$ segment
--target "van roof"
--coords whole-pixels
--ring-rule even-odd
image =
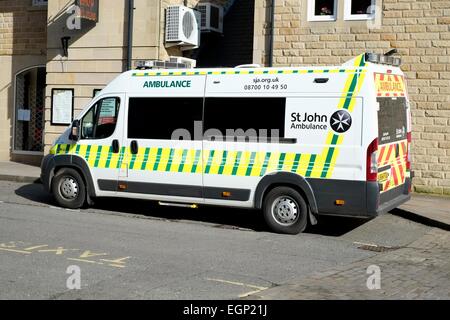
[[[249,74],[262,75],[266,74],[270,75],[283,74],[293,74],[297,73],[301,74],[312,73],[337,73],[356,72],[354,71],[365,69],[371,66],[379,68],[397,69],[399,67],[383,64],[378,64],[366,61],[367,54],[362,54],[339,66],[313,66],[283,67],[267,68],[269,67],[258,67],[214,68],[176,69],[164,69],[142,70],[132,70],[125,73],[134,77],[145,76],[182,76],[205,75],[228,75]]]

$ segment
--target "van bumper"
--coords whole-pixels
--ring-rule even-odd
[[[312,188],[317,204],[319,215],[329,215],[364,218],[373,218],[377,216],[388,212],[403,204],[411,199],[410,191],[411,179],[407,179],[405,184],[380,195],[380,187],[377,182],[353,181],[331,180],[309,179],[308,181]],[[346,205],[340,206],[336,206],[336,200],[344,200]]]
[[[383,214],[388,212],[398,207],[407,202],[411,199],[411,195],[409,191],[412,183],[408,177],[403,185],[388,191],[382,194],[379,194],[379,188],[377,188],[379,196],[379,202],[375,208],[368,208],[377,215]],[[374,192],[374,190],[370,192]]]

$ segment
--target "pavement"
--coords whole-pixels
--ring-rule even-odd
[[[40,178],[40,168],[35,166],[12,162],[0,162],[0,181],[26,182],[31,183],[38,182]]]
[[[51,196],[45,193],[41,184],[35,184],[0,181],[0,299],[44,299],[57,300],[90,299],[173,299],[177,300],[268,299],[448,299],[450,292],[450,246],[449,232],[414,222],[396,215],[386,214],[368,222],[357,219],[323,218],[320,224],[302,234],[294,236],[280,235],[267,232],[261,216],[254,211],[203,207],[197,210],[159,207],[148,201],[117,199],[99,200],[94,207],[84,210],[66,210],[55,207]],[[380,289],[367,286],[373,271],[379,269]],[[72,284],[74,272],[80,276],[80,290],[73,290],[66,285]]]
[[[294,281],[290,284],[275,287],[247,297],[247,299],[276,300],[280,299],[311,300],[401,300],[450,300],[450,232],[438,229],[432,229],[425,235],[408,245],[397,247],[385,247],[367,244],[359,247],[364,250],[381,251],[378,255],[340,267],[318,272],[305,278]],[[368,278],[377,272],[379,276],[378,286]]]
[[[450,231],[450,197],[436,196],[417,194],[413,194],[412,199],[407,203],[401,206],[396,210],[393,211],[393,213],[412,219],[418,222],[423,223],[449,231]]]
[[[420,223],[450,231],[450,197],[443,197],[417,194],[413,194],[410,201],[392,212],[394,214]],[[38,167],[12,162],[0,162],[0,181],[25,182],[32,183],[39,182],[40,178],[40,168]]]

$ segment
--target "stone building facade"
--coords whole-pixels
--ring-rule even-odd
[[[101,89],[122,72],[127,70],[128,54],[128,10],[129,0],[99,1],[87,2],[99,4],[97,21],[82,20],[80,27],[70,29],[70,24],[78,13],[73,10],[73,5],[79,3],[75,0],[0,0],[0,161],[17,161],[39,165],[43,156],[67,125],[53,125],[52,120],[52,89],[71,89],[74,93],[74,117],[92,100],[95,90]],[[166,60],[171,56],[184,56],[202,60],[207,64],[217,61],[208,59],[207,53],[212,42],[223,47],[234,45],[230,41],[236,33],[240,33],[240,15],[232,14],[242,7],[234,5],[247,0],[211,0],[205,1],[222,6],[225,12],[225,28],[232,30],[223,35],[217,34],[206,37],[201,41],[199,50],[181,51],[178,46],[167,48],[165,44],[165,15],[168,5],[185,5],[194,9],[202,0],[134,0],[133,47],[132,66],[138,60]],[[252,39],[253,15],[253,7],[246,6],[247,15],[245,23],[249,26],[248,39]],[[246,54],[238,58],[234,57],[236,63],[252,63],[252,47],[247,45]],[[217,50],[218,61],[225,62],[223,58],[229,50]],[[67,52],[64,52],[62,41],[65,37],[67,41]]]
[[[403,69],[407,76],[413,116],[413,169],[415,173],[414,185],[416,191],[421,192],[450,195],[450,1],[442,0],[322,0],[275,0],[275,15],[273,53],[274,66],[321,65],[340,64],[364,52],[384,53],[393,48],[398,50],[403,59]],[[270,21],[272,0],[255,0],[255,18],[254,63],[267,64],[270,45]],[[352,6],[356,7],[364,2],[375,5],[375,14],[365,15],[353,10]],[[328,5],[328,9],[323,8]]]
[[[46,30],[47,8],[30,0],[1,0],[0,5],[0,161],[10,160],[21,161],[24,157],[22,149],[30,150],[31,158],[36,153],[32,151],[42,145],[43,118],[30,114],[30,121],[21,121],[17,119],[15,110],[16,98],[20,104],[20,110],[27,110],[32,103],[35,108],[43,110],[43,94],[42,90],[45,86],[45,82],[37,85],[39,67],[45,66],[46,60],[47,35]],[[25,97],[24,86],[30,87],[30,94]],[[16,86],[16,79],[21,86]],[[24,119],[28,120],[28,113]],[[42,80],[42,72],[39,76]]]
[[[200,0],[135,0],[133,60],[150,59],[164,60],[171,56],[187,56],[197,58],[200,66],[229,66],[246,63],[258,63],[266,66],[270,59],[274,66],[325,65],[338,65],[363,52],[372,51],[382,53],[396,47],[403,59],[413,110],[413,165],[415,173],[414,185],[416,191],[450,195],[450,1],[446,0],[209,0],[225,7],[225,34],[220,38],[205,38],[202,42],[203,50],[182,53],[178,48],[166,48],[164,43],[165,11],[168,5],[179,4],[195,7]],[[51,125],[51,93],[54,88],[74,88],[75,115],[91,100],[95,89],[100,89],[126,69],[127,51],[127,0],[100,1],[99,22],[83,24],[81,30],[67,30],[67,10],[76,0],[0,0],[0,161],[8,160],[38,163],[56,138],[66,127]],[[274,19],[273,58],[269,59],[271,39],[272,3],[275,3]],[[69,37],[68,57],[62,56],[61,37]],[[361,10],[369,4],[374,5],[375,11]]]
[[[55,140],[65,128],[64,126],[55,126],[51,124],[51,94],[53,88],[74,88],[75,102],[75,114],[79,113],[92,99],[94,90],[103,88],[121,72],[126,71],[127,53],[127,28],[128,16],[126,16],[128,0],[123,0],[111,2],[100,1],[98,22],[83,24],[81,30],[68,30],[65,25],[68,16],[66,12],[73,0],[50,0],[48,4],[48,16],[47,81],[46,99],[45,152],[49,150]],[[165,13],[168,5],[185,5],[191,8],[196,8],[197,4],[205,0],[161,0],[157,1],[135,0],[134,5],[133,42],[133,65],[138,60],[166,60],[171,56],[189,56],[190,52],[182,52],[179,47],[165,48]],[[61,37],[70,37],[67,57],[61,57]],[[226,11],[234,4],[235,0],[208,0],[207,2],[222,5]]]

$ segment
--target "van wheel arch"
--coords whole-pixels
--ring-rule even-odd
[[[263,203],[265,197],[269,192],[275,188],[280,187],[289,187],[299,192],[303,196],[310,208],[312,214],[318,214],[318,208],[314,193],[310,185],[307,180],[303,177],[299,175],[291,173],[285,172],[279,172],[274,174],[268,175],[263,178],[258,185],[255,192],[255,209],[262,209]],[[312,222],[315,224],[315,217]]]
[[[61,170],[67,168],[76,170],[83,180],[85,184],[87,193],[87,201],[88,205],[93,205],[93,201],[92,199],[96,197],[95,188],[91,174],[89,168],[86,163],[84,159],[76,156],[64,155],[56,156],[54,160],[54,167],[51,172],[50,179],[50,188],[56,174]]]

